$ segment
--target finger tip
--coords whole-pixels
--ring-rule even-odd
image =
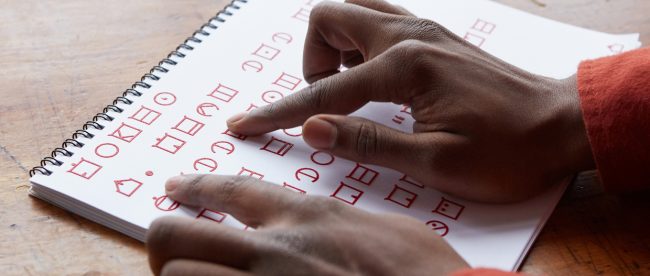
[[[165,184],[165,188],[167,195],[172,194],[178,190],[178,188],[181,184],[185,178],[185,176],[181,175],[177,175],[179,176],[175,176],[168,179]]]
[[[306,121],[303,126],[303,136],[306,143],[315,148],[320,149],[327,150],[333,148],[335,144],[337,136],[337,131],[336,126],[332,123],[318,116],[313,116]]]

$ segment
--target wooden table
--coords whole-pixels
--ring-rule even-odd
[[[144,274],[149,273],[143,244],[99,225],[28,196],[28,170],[109,101],[126,88],[224,5],[228,1],[190,0],[177,1],[169,0],[107,1],[94,0],[22,1],[0,0],[0,172],[0,274]],[[536,243],[523,267],[523,271],[535,274],[650,274],[650,215],[649,193],[623,197],[605,196],[596,184],[574,186],[560,204]],[[640,32],[644,45],[650,43],[650,1],[642,0],[540,0],[536,1],[499,0],[509,5],[558,20],[606,32]]]

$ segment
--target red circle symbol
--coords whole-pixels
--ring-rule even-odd
[[[154,102],[155,102],[160,105],[164,106],[168,106],[174,104],[176,100],[176,98],[174,94],[167,92],[160,92],[154,96]]]
[[[95,154],[100,157],[105,158],[111,158],[117,155],[118,154],[120,149],[117,145],[110,143],[105,143],[98,145],[95,149]]]
[[[145,174],[147,176],[153,176],[154,173],[153,172],[149,170],[150,171],[146,171]]]
[[[155,202],[154,203],[156,207],[160,210],[165,211],[172,211],[176,209],[180,206],[180,203],[170,199],[165,195],[164,196],[156,197],[153,198]]]
[[[310,156],[312,162],[319,165],[329,165],[333,163],[335,159],[336,158],[332,155],[326,152],[321,151],[317,151],[313,153],[312,152],[311,158]],[[325,158],[326,159],[321,159],[317,157],[319,156],[323,156],[324,154]]]
[[[447,233],[448,235],[449,230],[448,226],[444,223],[440,221],[436,220],[433,220],[426,222],[426,225],[430,226],[431,230],[435,231],[438,234],[442,237],[444,237]]]

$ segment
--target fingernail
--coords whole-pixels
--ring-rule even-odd
[[[228,125],[233,124],[239,122],[240,120],[244,118],[247,114],[246,112],[242,112],[237,114],[231,117],[226,121]]]
[[[181,175],[177,175],[179,176],[170,177],[172,178],[168,179],[165,185],[165,188],[167,192],[172,192],[181,184],[185,177]]]
[[[335,144],[337,136],[337,129],[335,125],[325,120],[318,118],[311,117],[313,118],[308,119],[304,126],[303,131],[303,135],[306,142],[311,146],[318,149],[332,149]]]

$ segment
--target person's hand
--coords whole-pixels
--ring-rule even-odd
[[[574,173],[594,166],[578,100],[575,77],[557,80],[532,74],[501,61],[470,44],[434,22],[414,17],[402,9],[381,1],[355,1],[344,3],[322,2],[312,10],[304,53],[304,75],[310,86],[283,99],[245,114],[234,115],[227,123],[231,131],[247,135],[257,135],[275,130],[303,125],[304,140],[311,146],[358,162],[375,164],[395,169],[410,175],[424,184],[444,192],[471,200],[497,202],[521,200],[533,196]],[[370,101],[387,102],[411,105],[414,120],[413,134],[407,134],[365,119],[339,115],[352,113]],[[341,64],[351,68],[343,73],[338,70]]]
[[[147,234],[147,245],[150,265],[154,274],[173,275],[244,275],[256,274],[267,275],[446,275],[456,270],[468,267],[462,258],[437,234],[422,223],[406,216],[391,214],[372,214],[326,197],[302,195],[250,177],[203,175],[186,175],[170,179],[165,186],[169,197],[185,205],[196,206],[228,213],[243,223],[257,229],[253,231],[237,229],[217,223],[178,217],[164,217],[153,222]]]

